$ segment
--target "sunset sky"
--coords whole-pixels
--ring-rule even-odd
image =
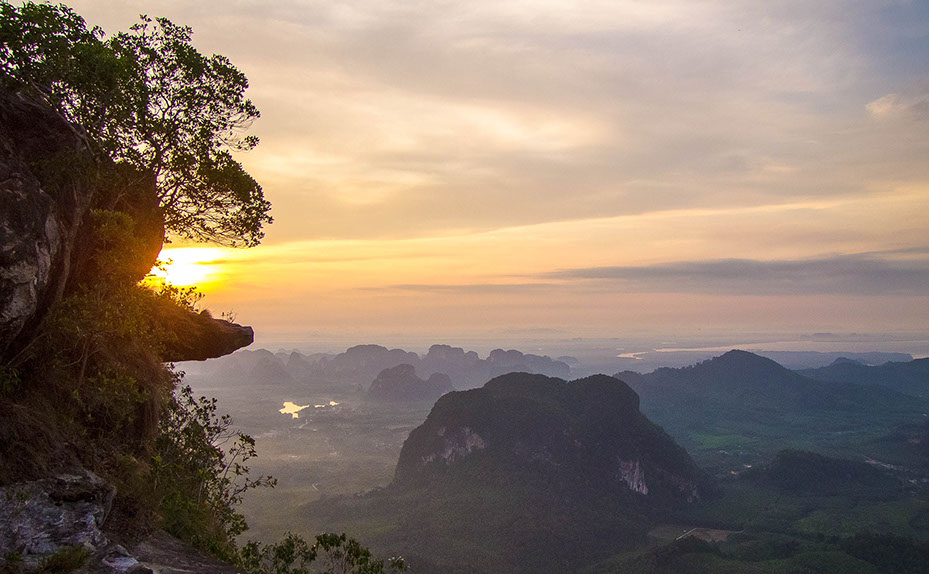
[[[426,2],[73,0],[67,4],[109,33],[127,29],[141,12],[194,27],[194,43],[202,52],[224,54],[250,78],[249,94],[263,114],[250,131],[262,139],[258,148],[239,157],[272,202],[274,222],[259,248],[239,251],[175,244],[165,254],[178,262],[178,281],[198,281],[214,314],[234,310],[238,321],[255,327],[259,343],[339,339],[400,345],[406,336],[456,344],[459,338],[506,339],[531,332],[563,337],[686,336],[759,333],[863,333],[927,341],[929,329],[929,3],[917,1],[718,2],[680,1],[520,1]]]

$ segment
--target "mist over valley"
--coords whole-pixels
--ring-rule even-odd
[[[666,537],[675,528],[708,546],[677,549],[669,560],[684,565],[707,558],[747,567],[748,548],[777,542],[788,547],[750,560],[809,560],[808,552],[831,552],[827,569],[854,558],[839,540],[868,532],[876,545],[891,543],[880,536],[929,537],[920,517],[929,513],[929,442],[926,360],[898,352],[729,351],[686,367],[662,366],[646,373],[625,370],[587,380],[589,367],[575,357],[494,350],[484,355],[447,345],[433,345],[423,354],[375,345],[358,345],[337,353],[242,350],[221,359],[179,365],[196,392],[215,396],[241,427],[255,437],[261,453],[251,468],[279,479],[276,489],[251,492],[244,504],[251,536],[272,541],[290,530],[308,533],[335,528],[355,532],[377,550],[402,553],[422,572],[456,572],[464,560],[472,565],[460,572],[546,572],[590,568],[590,572],[656,571],[653,552],[683,545]],[[660,446],[636,428],[664,429],[668,446]],[[671,366],[700,351],[661,352]],[[687,462],[661,462],[662,451],[686,453]],[[572,388],[602,389],[608,395],[572,395]],[[689,468],[686,488],[668,467]],[[791,370],[763,355],[778,357],[801,369]]]

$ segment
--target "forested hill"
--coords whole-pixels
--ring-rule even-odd
[[[905,362],[888,362],[881,365],[870,366],[854,360],[839,358],[829,366],[813,369],[807,369],[798,371],[801,375],[814,379],[824,381],[853,383],[863,385],[879,385],[903,393],[922,398],[929,398],[929,357]]]
[[[402,448],[392,485],[361,498],[314,503],[306,511],[338,519],[354,516],[363,523],[391,524],[372,534],[372,545],[400,550],[423,572],[530,573],[564,572],[644,542],[649,526],[702,499],[709,485],[686,451],[640,412],[637,394],[624,383],[604,374],[571,381],[524,373],[512,373],[492,379],[483,388],[448,393],[438,400],[424,423],[412,431]]]
[[[493,379],[480,389],[447,394],[438,401],[423,424],[411,432],[400,454],[394,484],[403,487],[426,484],[433,481],[459,478],[494,483],[492,475],[505,474],[508,479],[537,480],[540,475],[548,475],[548,485],[572,492],[601,483],[603,489],[647,493],[652,506],[671,506],[698,498],[698,472],[690,457],[662,431],[639,412],[639,398],[628,385],[614,378],[600,375],[570,382],[538,375],[512,373]]]
[[[645,410],[671,408],[682,401],[695,401],[701,404],[713,404],[725,409],[767,411],[774,413],[806,412],[824,410],[850,412],[878,413],[897,410],[914,411],[927,408],[923,402],[888,389],[868,387],[848,382],[829,382],[813,379],[787,369],[772,360],[744,351],[733,350],[713,359],[685,368],[662,368],[645,375],[629,371],[617,373],[616,377],[623,380],[639,393]]]
[[[733,350],[713,359],[685,368],[661,368],[647,374],[624,371],[616,375],[638,392],[642,402],[642,410],[692,452],[702,449],[701,459],[714,458],[725,472],[739,467],[745,460],[783,446],[785,441],[798,447],[848,433],[894,432],[898,425],[922,421],[925,413],[929,413],[929,401],[880,386],[855,384],[851,382],[816,380],[785,368],[772,360],[744,351]]]

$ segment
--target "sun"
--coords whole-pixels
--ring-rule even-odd
[[[163,249],[157,259],[164,264],[160,267],[153,267],[151,274],[156,282],[160,281],[179,287],[205,286],[216,281],[221,271],[222,264],[225,254],[221,248],[209,247],[179,247]]]

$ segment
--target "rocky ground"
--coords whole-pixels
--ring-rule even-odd
[[[175,574],[188,573],[211,574],[241,574],[240,570],[204,554],[161,531],[156,531],[127,548],[112,541],[106,534],[106,524],[116,492],[113,487],[91,472],[80,468],[45,479],[9,485],[0,489],[0,553],[9,569],[15,565],[25,571],[37,569],[52,557],[75,548],[82,548],[87,554],[77,572],[88,574]]]

